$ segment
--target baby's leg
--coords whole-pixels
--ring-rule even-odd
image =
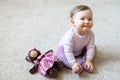
[[[77,62],[81,64],[81,65],[86,62],[86,55],[85,54],[81,56],[77,56],[76,58]]]
[[[85,46],[82,50],[80,57],[81,56],[82,57],[80,61],[79,59],[79,63],[87,61],[86,60],[86,54],[87,50]],[[97,47],[95,45],[95,48],[94,55],[96,55]],[[94,59],[94,58],[93,56],[93,61]]]
[[[77,61],[81,64],[85,62],[86,60],[86,54],[87,50],[85,46],[82,50],[80,56],[82,58]]]
[[[64,52],[64,48],[65,47],[62,46],[58,47],[58,48],[56,52],[56,56],[59,60],[63,62],[64,66],[70,69],[72,69],[72,65],[70,64],[65,56]]]

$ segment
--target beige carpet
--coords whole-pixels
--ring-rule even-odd
[[[120,27],[120,0],[0,0],[0,80],[120,80]],[[95,64],[95,70],[93,74],[88,74],[85,72],[80,75],[77,75],[73,73],[69,70],[65,69],[59,73],[58,77],[55,79],[50,79],[43,76],[38,73],[34,75],[29,74],[28,70],[33,66],[33,65],[25,61],[25,55],[26,57],[28,51],[33,48],[35,47],[43,52],[48,51],[46,50],[52,49],[55,51],[59,43],[59,41],[62,36],[71,26],[69,19],[69,13],[71,9],[75,6],[81,4],[87,5],[91,7],[94,13],[94,27],[93,29],[95,33],[96,37],[96,44],[98,49],[96,57],[94,62]]]

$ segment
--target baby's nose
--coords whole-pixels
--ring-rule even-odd
[[[89,22],[86,18],[85,21],[85,23],[88,23]]]

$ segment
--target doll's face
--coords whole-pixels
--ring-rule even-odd
[[[26,60],[29,62],[32,62],[37,59],[38,56],[42,54],[41,53],[40,51],[36,49],[33,49],[28,52],[28,56],[26,56]]]
[[[38,54],[37,51],[31,51],[30,54],[31,57],[33,58],[37,57]]]

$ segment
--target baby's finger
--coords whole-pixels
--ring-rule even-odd
[[[90,67],[90,65],[88,64],[86,64],[86,69],[89,69]]]
[[[92,72],[94,68],[94,67],[92,65],[90,68]]]

